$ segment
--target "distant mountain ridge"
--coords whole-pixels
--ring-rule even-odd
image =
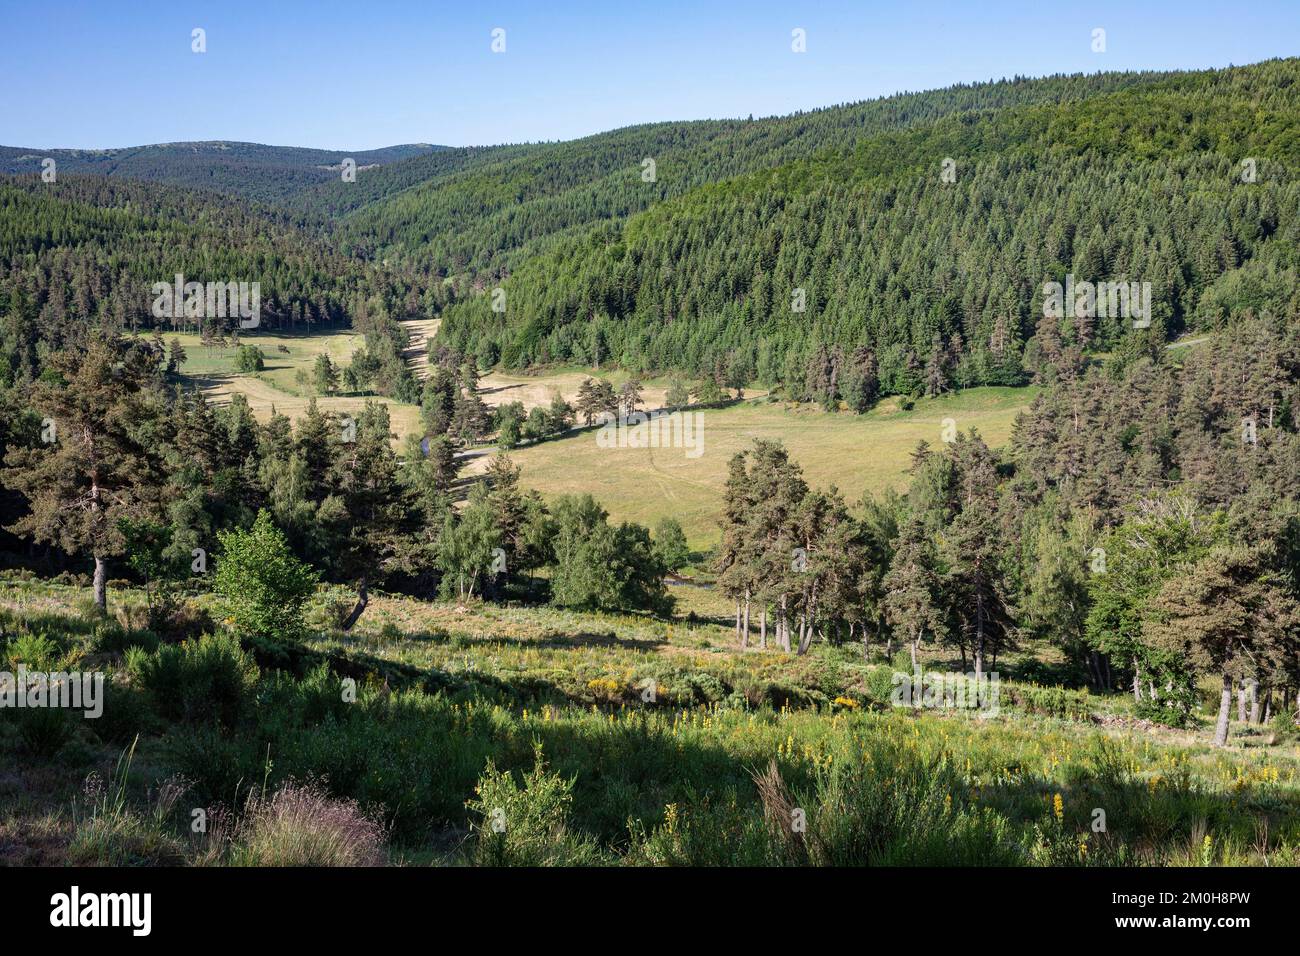
[[[299,192],[339,176],[339,166],[346,157],[354,160],[358,167],[382,166],[447,148],[428,144],[402,144],[371,150],[345,151],[279,146],[218,140],[168,143],[109,149],[52,149],[0,146],[0,174],[16,175],[40,173],[43,158],[53,158],[60,172],[159,182],[190,188],[204,189],[269,202],[283,200]]]

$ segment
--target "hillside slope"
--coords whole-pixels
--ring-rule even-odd
[[[116,178],[161,182],[183,187],[209,190],[265,201],[281,199],[319,183],[340,178],[339,166],[344,158],[352,158],[359,168],[379,166],[443,149],[426,144],[408,144],[355,152],[321,150],[224,141],[170,143],[102,150],[50,149],[0,146],[0,174],[17,175],[40,172],[44,158],[54,159],[58,173],[93,174]]]
[[[1151,283],[1150,329],[1133,335],[1133,315],[1062,321],[1054,332],[1068,347],[1145,350],[1186,329],[1214,327],[1242,309],[1283,314],[1296,308],[1300,194],[1293,165],[1300,152],[1300,60],[1285,60],[1232,70],[1186,74],[1057,102],[958,113],[801,154],[794,160],[684,192],[635,215],[551,236],[548,250],[522,260],[503,283],[507,311],[495,311],[488,296],[474,297],[447,310],[439,336],[444,343],[510,369],[557,363],[590,364],[598,352],[632,368],[669,369],[787,385],[795,395],[827,403],[849,398],[847,383],[870,376],[885,393],[935,392],[954,385],[1019,384],[1033,368],[1045,279]],[[1245,159],[1252,159],[1254,179],[1243,178]],[[954,181],[942,176],[949,159]]]
[[[1183,74],[1109,73],[980,83],[884,98],[772,118],[647,124],[615,130],[573,141],[453,152],[460,155],[421,157],[374,172],[361,191],[316,190],[301,197],[299,205],[336,213],[349,210],[343,229],[350,242],[373,242],[386,256],[424,262],[444,276],[501,277],[563,236],[582,236],[595,225],[620,219],[695,188],[756,170],[774,168],[831,147],[846,148],[882,132],[928,124],[954,113],[1062,103],[1109,92],[1183,82]],[[654,160],[653,181],[644,162]]]

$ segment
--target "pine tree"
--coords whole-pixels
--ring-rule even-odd
[[[408,501],[404,487],[397,479],[397,461],[391,445],[392,438],[387,405],[368,400],[357,419],[354,441],[341,445],[341,456],[336,465],[335,477],[342,508],[334,523],[338,533],[336,559],[336,573],[357,582],[358,601],[341,627],[348,631],[368,606],[370,582],[381,578],[401,550],[401,533],[408,519]]]
[[[164,484],[161,463],[136,430],[151,415],[145,387],[152,375],[138,355],[111,341],[95,340],[82,352],[67,350],[50,357],[50,372],[33,386],[32,405],[44,418],[41,446],[12,448],[6,456],[3,483],[26,497],[31,511],[9,527],[15,533],[58,546],[72,554],[86,554],[94,560],[94,601],[101,614],[107,611],[106,589],[108,561],[122,551],[121,519],[158,514],[157,494]]]
[[[736,603],[736,635],[743,650],[747,645],[749,634],[749,602],[755,586],[754,543],[749,524],[754,504],[750,477],[747,470],[745,453],[734,454],[728,464],[728,477],[724,486],[721,522],[721,541],[717,550],[714,569],[718,576],[718,588]]]
[[[942,639],[946,629],[942,606],[941,582],[935,568],[936,560],[933,544],[922,522],[911,517],[900,530],[898,544],[888,571],[882,582],[882,608],[888,625],[905,636],[910,647],[913,668],[918,667],[920,646],[926,633]]]
[[[580,385],[575,401],[575,409],[578,416],[586,426],[590,427],[594,422],[599,410],[598,406],[596,384],[594,380],[586,377]]]
[[[339,383],[337,370],[327,354],[323,353],[317,356],[313,372],[313,383],[318,393],[331,396],[338,388]]]
[[[167,365],[167,371],[172,374],[180,372],[183,367],[186,360],[186,353],[179,339],[172,338],[169,348],[169,355]]]
[[[1267,548],[1244,546],[1220,547],[1168,581],[1152,601],[1142,635],[1156,646],[1185,656],[1197,667],[1221,677],[1221,697],[1214,738],[1215,746],[1225,746],[1229,725],[1232,689],[1236,680],[1256,676],[1259,659],[1293,657],[1300,649],[1295,636],[1300,623],[1300,606],[1284,581],[1272,568]]]
[[[618,399],[621,414],[625,417],[639,411],[642,405],[642,393],[644,388],[639,378],[634,376],[628,378],[624,383],[620,391]]]

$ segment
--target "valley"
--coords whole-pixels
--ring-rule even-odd
[[[602,132],[477,145],[409,129],[399,145],[354,151],[213,140],[99,149],[0,147],[0,863],[48,867],[683,866],[1275,867],[1300,865],[1300,185],[1300,58],[1261,58],[1245,65],[1175,70],[1116,68],[970,82],[759,116],[654,109]],[[521,57],[449,63],[481,79],[422,105],[437,130],[471,115],[467,103],[539,54],[519,36]],[[157,310],[150,289],[174,278],[257,291],[247,330],[198,294]],[[48,705],[67,673],[97,676],[105,696],[95,717]]]

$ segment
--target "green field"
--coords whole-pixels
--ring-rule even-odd
[[[236,348],[204,345],[196,333],[182,333],[164,336],[167,342],[178,338],[186,352],[186,361],[181,371],[216,405],[225,405],[236,391],[244,395],[258,419],[264,421],[275,411],[295,420],[304,413],[313,396],[322,410],[343,414],[355,413],[368,401],[378,401],[388,406],[393,430],[399,441],[419,429],[419,409],[415,406],[376,396],[317,396],[309,381],[317,356],[327,354],[335,365],[346,365],[354,352],[363,345],[363,337],[350,330],[305,334],[243,333],[239,343],[259,347],[265,357],[265,370],[255,374],[240,373],[235,370]],[[300,370],[310,377],[305,387],[296,381]]]
[[[975,427],[991,446],[1001,445],[1009,438],[1016,415],[1033,399],[1034,388],[974,388],[941,398],[919,400],[912,410],[902,411],[897,399],[888,399],[864,416],[754,399],[728,408],[703,411],[703,453],[693,459],[682,449],[599,448],[594,430],[516,450],[511,455],[522,468],[522,483],[547,495],[590,492],[617,520],[632,520],[651,526],[665,514],[680,521],[693,548],[715,543],[722,491],[730,456],[751,446],[756,437],[783,441],[813,487],[837,486],[852,504],[865,492],[904,487],[910,454],[921,440],[940,447],[944,419],[951,419],[960,431]]]

